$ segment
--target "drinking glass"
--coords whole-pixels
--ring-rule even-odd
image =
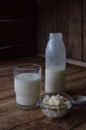
[[[16,98],[16,102],[17,106],[19,106],[21,108],[25,109],[34,108],[38,106],[39,104],[40,92],[41,76],[41,70],[42,72],[41,66],[36,64],[29,63],[27,64],[20,64],[15,66],[14,71],[14,87]]]

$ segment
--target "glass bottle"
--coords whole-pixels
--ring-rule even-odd
[[[45,59],[46,64],[45,73],[45,92],[48,93],[54,93],[59,92],[57,93],[64,91],[65,89],[65,76],[66,60],[66,52],[63,40],[62,39],[62,33],[50,33],[49,36],[49,40],[47,44],[45,56],[46,60]]]

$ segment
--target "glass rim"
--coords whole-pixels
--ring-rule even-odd
[[[14,70],[18,70],[16,69],[21,70],[35,70],[43,68],[41,66],[41,65],[33,63],[26,63],[22,64],[18,64],[14,66]],[[31,66],[33,66],[33,68],[24,68],[23,69],[24,65],[28,67]]]

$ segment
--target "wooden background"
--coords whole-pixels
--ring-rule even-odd
[[[14,1],[8,0],[6,3],[5,0],[4,0],[1,2],[0,0],[0,60],[7,59],[11,59],[21,57],[26,57],[38,55],[43,55],[45,54],[45,50],[48,39],[49,33],[52,32],[62,32],[63,34],[63,39],[65,43],[67,54],[67,58],[70,59],[86,62],[86,4],[85,0],[24,0],[16,0],[18,1],[12,0]]]
[[[50,32],[62,32],[63,34],[63,39],[65,43],[67,54],[67,58],[75,60],[84,61],[86,61],[86,1],[84,0],[48,0],[39,0],[38,5],[38,19],[37,34],[38,52],[38,54],[43,55],[45,54],[45,50],[46,44],[48,40],[48,36]]]

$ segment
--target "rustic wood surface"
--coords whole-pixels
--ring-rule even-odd
[[[86,61],[86,1],[84,0],[83,1],[83,60]]]
[[[38,11],[37,24],[37,43],[38,53],[43,54],[45,53],[45,47],[46,43],[45,45],[46,41],[46,32],[45,34],[46,28],[46,17],[45,6],[46,0],[41,0],[41,4],[39,1],[38,7]]]
[[[62,32],[63,34],[63,39],[66,47],[67,57],[69,57],[69,35],[68,33],[69,29],[68,31],[69,24],[68,23],[69,17],[68,4],[68,0],[63,1],[65,0],[57,0],[56,7],[56,32]]]
[[[82,11],[81,0],[77,0],[73,1],[74,0],[69,0],[69,51],[70,59],[82,60]]]
[[[41,65],[43,70],[42,83],[41,90],[41,94],[45,93],[44,92],[44,80],[45,62],[43,58],[35,57],[33,57],[33,58],[17,60],[12,62],[9,61],[7,62],[0,63],[0,130],[39,130],[37,129],[44,130],[52,130],[50,129],[57,130],[86,130],[86,105],[84,106],[74,106],[70,111],[67,116],[64,117],[59,119],[52,119],[47,117],[41,112],[40,108],[35,109],[31,110],[23,110],[19,108],[16,107],[15,97],[13,81],[14,66],[17,64],[24,63],[36,63]],[[69,94],[73,95],[77,94],[81,94],[86,95],[86,68],[76,66],[68,64],[67,63],[66,72],[66,90]]]

